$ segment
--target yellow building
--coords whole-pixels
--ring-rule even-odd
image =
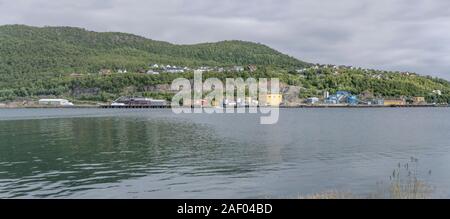
[[[220,107],[221,105],[221,101],[214,100],[211,102],[211,106],[214,107]]]
[[[406,105],[406,101],[403,99],[385,99],[384,101],[384,105],[387,106],[401,106]]]
[[[275,106],[279,107],[282,102],[282,95],[280,94],[266,94],[268,95],[263,95],[260,99],[261,106]]]
[[[426,102],[425,97],[413,97],[413,104],[426,104]]]

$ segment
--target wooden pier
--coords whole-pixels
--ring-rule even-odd
[[[117,106],[107,105],[103,105],[99,107],[105,109],[170,109],[171,107],[170,105],[164,106],[159,106],[141,105],[135,105]]]
[[[379,105],[310,105],[288,106],[281,106],[278,108],[285,109],[289,109],[310,108],[357,108],[355,109],[362,108],[426,108],[445,107],[449,107],[449,105],[438,105],[428,104],[426,105],[393,105],[389,106]],[[109,109],[169,109],[173,108],[169,105],[162,106],[140,105],[133,105],[117,106],[107,105],[103,105],[98,108]],[[249,106],[244,107],[249,109]],[[209,107],[201,107],[204,108],[211,108]],[[256,108],[260,108],[259,106]],[[237,108],[239,107],[235,107],[233,108]],[[193,108],[195,107],[190,107]],[[271,107],[266,107],[269,108]]]

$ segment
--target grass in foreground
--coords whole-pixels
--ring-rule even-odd
[[[399,163],[396,169],[394,169],[392,174],[389,178],[389,183],[387,187],[381,187],[383,183],[378,184],[379,187],[376,193],[371,194],[367,197],[356,196],[349,192],[333,191],[315,194],[302,197],[298,197],[301,199],[426,199],[431,197],[433,191],[432,187],[419,178],[418,165],[418,159],[413,157],[412,156],[410,162],[403,164]],[[431,170],[426,174],[431,175]]]

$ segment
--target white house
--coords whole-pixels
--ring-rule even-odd
[[[159,72],[153,71],[154,70],[149,70],[145,73],[153,75],[159,75]]]
[[[441,90],[434,90],[433,93],[439,95],[439,96],[443,94],[442,93]]]
[[[313,98],[309,98],[305,101],[309,104],[315,104],[319,102],[319,98],[315,97],[311,97]]]
[[[235,72],[241,72],[245,70],[243,66],[234,66],[233,69]]]
[[[39,102],[40,105],[44,105],[61,106],[73,106],[73,103],[72,103],[65,99],[40,99]]]
[[[165,71],[169,73],[184,73],[185,70],[182,68],[174,67],[170,67],[172,68],[166,68]]]

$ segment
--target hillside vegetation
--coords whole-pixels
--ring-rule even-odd
[[[139,95],[163,98],[170,98],[171,94],[154,86],[159,85],[170,84],[173,79],[180,77],[192,78],[192,73],[149,75],[138,73],[149,69],[149,64],[157,63],[168,65],[187,66],[194,68],[201,66],[238,66],[257,65],[259,70],[230,73],[209,72],[204,76],[221,78],[232,77],[278,77],[287,85],[297,86],[301,88],[300,98],[320,95],[325,90],[332,92],[339,90],[347,90],[357,95],[368,90],[377,96],[389,97],[410,96],[426,96],[429,101],[450,102],[450,85],[448,81],[436,78],[420,76],[415,74],[407,75],[393,72],[348,68],[335,69],[328,67],[312,68],[312,65],[281,53],[261,44],[239,41],[228,41],[190,45],[179,45],[147,39],[139,36],[122,33],[99,33],[71,27],[34,27],[18,25],[0,26],[0,101],[10,101],[24,99],[36,99],[40,97],[63,97],[74,100],[109,101],[121,95]],[[110,69],[114,72],[118,69],[128,69],[128,74],[98,75],[99,69]],[[435,89],[442,91],[442,95],[437,97],[432,93]],[[83,74],[83,77],[69,77],[73,73]],[[304,69],[299,74],[299,69]]]
[[[149,63],[162,63],[174,65],[193,66],[207,65],[212,66],[243,65],[251,64],[284,67],[302,67],[308,64],[278,52],[264,45],[249,42],[237,41],[226,41],[215,43],[209,43],[193,45],[176,45],[164,42],[156,41],[129,34],[119,33],[103,33],[93,32],[78,28],[66,27],[46,27],[42,28],[25,26],[12,25],[0,27],[0,40],[1,44],[0,51],[0,70],[2,74],[27,75],[31,73],[48,74],[62,74],[76,72],[87,73],[97,72],[102,68],[116,69],[121,68],[134,72],[147,68]]]

